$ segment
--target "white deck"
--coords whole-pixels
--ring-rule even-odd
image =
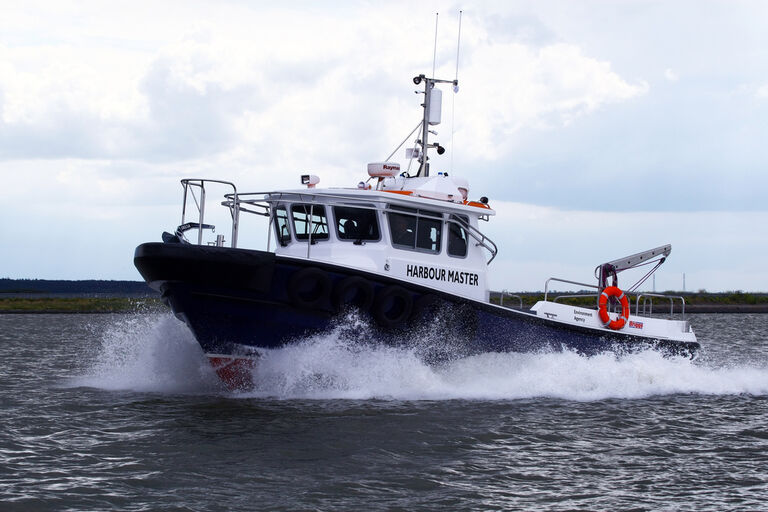
[[[616,331],[604,326],[598,316],[597,310],[558,303],[539,301],[531,308],[537,315],[559,323],[582,326],[602,330],[608,333],[612,332],[664,340],[687,341],[696,342],[696,337],[688,322],[683,320],[672,320],[642,316],[630,315],[627,323],[623,329]],[[609,313],[612,320],[618,317],[617,313]]]

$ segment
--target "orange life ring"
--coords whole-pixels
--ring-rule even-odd
[[[599,317],[603,324],[613,330],[620,330],[625,326],[628,320],[630,312],[629,301],[627,297],[622,290],[615,286],[609,286],[604,289],[599,299]],[[616,297],[620,301],[622,308],[620,316],[616,320],[611,320],[607,310],[608,301],[611,296]]]

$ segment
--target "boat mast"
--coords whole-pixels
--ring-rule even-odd
[[[453,92],[458,93],[458,63],[461,29],[461,19],[462,11],[459,11],[459,22],[456,63],[456,74],[454,80],[442,80],[434,78],[436,62],[438,20],[439,13],[436,13],[435,26],[435,39],[434,44],[432,78],[427,78],[423,73],[413,78],[414,85],[419,85],[423,80],[425,85],[424,93],[423,114],[421,139],[415,142],[422,147],[418,158],[420,166],[416,177],[429,177],[428,148],[435,148],[440,156],[445,152],[445,148],[436,142],[431,144],[428,141],[430,131],[428,126],[440,124],[441,114],[442,92],[434,86],[439,83],[449,83],[453,85]],[[431,133],[437,134],[433,130]]]
[[[435,148],[440,156],[446,151],[438,142],[432,143],[428,143],[429,129],[430,125],[435,125],[440,124],[442,92],[434,86],[439,83],[445,83],[452,84],[456,89],[458,86],[458,80],[444,80],[432,78],[427,78],[423,73],[413,78],[414,84],[418,85],[423,81],[425,86],[424,93],[425,97],[423,107],[422,133],[421,139],[417,140],[417,144],[422,147],[418,158],[420,163],[419,170],[417,174],[418,177],[429,177],[429,167],[427,150],[431,148]]]

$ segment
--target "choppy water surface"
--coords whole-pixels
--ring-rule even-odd
[[[468,510],[619,510],[765,510],[768,488],[768,315],[695,315],[690,317],[705,351],[697,361],[662,358],[652,351],[619,358],[611,355],[587,358],[572,354],[486,354],[436,366],[424,365],[417,351],[369,346],[331,333],[273,353],[260,364],[257,389],[249,394],[224,391],[186,328],[170,316],[0,315],[0,508],[4,510]]]

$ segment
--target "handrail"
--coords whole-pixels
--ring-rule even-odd
[[[233,204],[229,206],[232,219],[232,226],[231,247],[236,249],[239,220],[239,211],[240,209],[237,189],[234,183],[227,181],[211,179],[197,178],[188,178],[180,180],[184,190],[181,225],[185,224],[186,209],[188,192],[191,192],[192,196],[195,201],[198,211],[198,225],[204,226],[205,204],[205,183],[217,183],[231,186],[234,192],[230,194],[225,194],[225,197],[234,199]],[[201,196],[199,204],[194,194],[194,190],[188,187],[199,187]],[[203,229],[198,227],[198,245],[202,245],[202,237]]]
[[[685,319],[685,300],[683,296],[676,296],[652,293],[642,293],[637,295],[636,300],[636,306],[635,311],[638,316],[640,315],[639,306],[639,302],[641,297],[653,297],[669,299],[670,303],[670,315],[674,315],[674,299],[680,299],[682,304],[681,313],[683,319]],[[644,302],[643,315],[645,315],[646,307],[648,303],[647,298]],[[650,306],[650,311],[648,314],[652,314],[653,301],[651,299]]]
[[[476,228],[470,224],[451,218],[454,215],[450,215],[446,221],[447,222],[455,224],[466,230],[470,236],[477,241],[477,246],[481,246],[491,254],[491,258],[486,262],[487,266],[491,263],[498,253],[498,248],[495,243]]]
[[[270,216],[269,209],[269,205],[257,204],[254,202],[248,201],[238,200],[238,206],[239,210],[245,212],[267,217]],[[221,202],[221,205],[226,207],[233,208],[235,204],[232,199],[228,199]],[[265,210],[263,211],[259,211],[251,210],[242,206],[242,204],[247,204],[251,206],[262,208]]]
[[[509,290],[503,289],[500,295],[499,305],[503,307],[503,303],[505,295],[506,296],[512,298],[516,298],[519,300],[520,304],[519,308],[523,310],[523,301],[521,296],[516,294],[511,294],[507,291]]]
[[[558,302],[559,299],[564,298],[566,299],[571,298],[595,297],[597,297],[600,295],[596,294],[573,294],[571,295],[562,295],[558,296],[553,299],[553,302]]]
[[[568,280],[552,277],[550,277],[545,283],[544,301],[547,301],[548,291],[548,286],[550,281],[554,281],[582,286],[586,286],[586,287],[599,289],[599,287],[595,285]]]

